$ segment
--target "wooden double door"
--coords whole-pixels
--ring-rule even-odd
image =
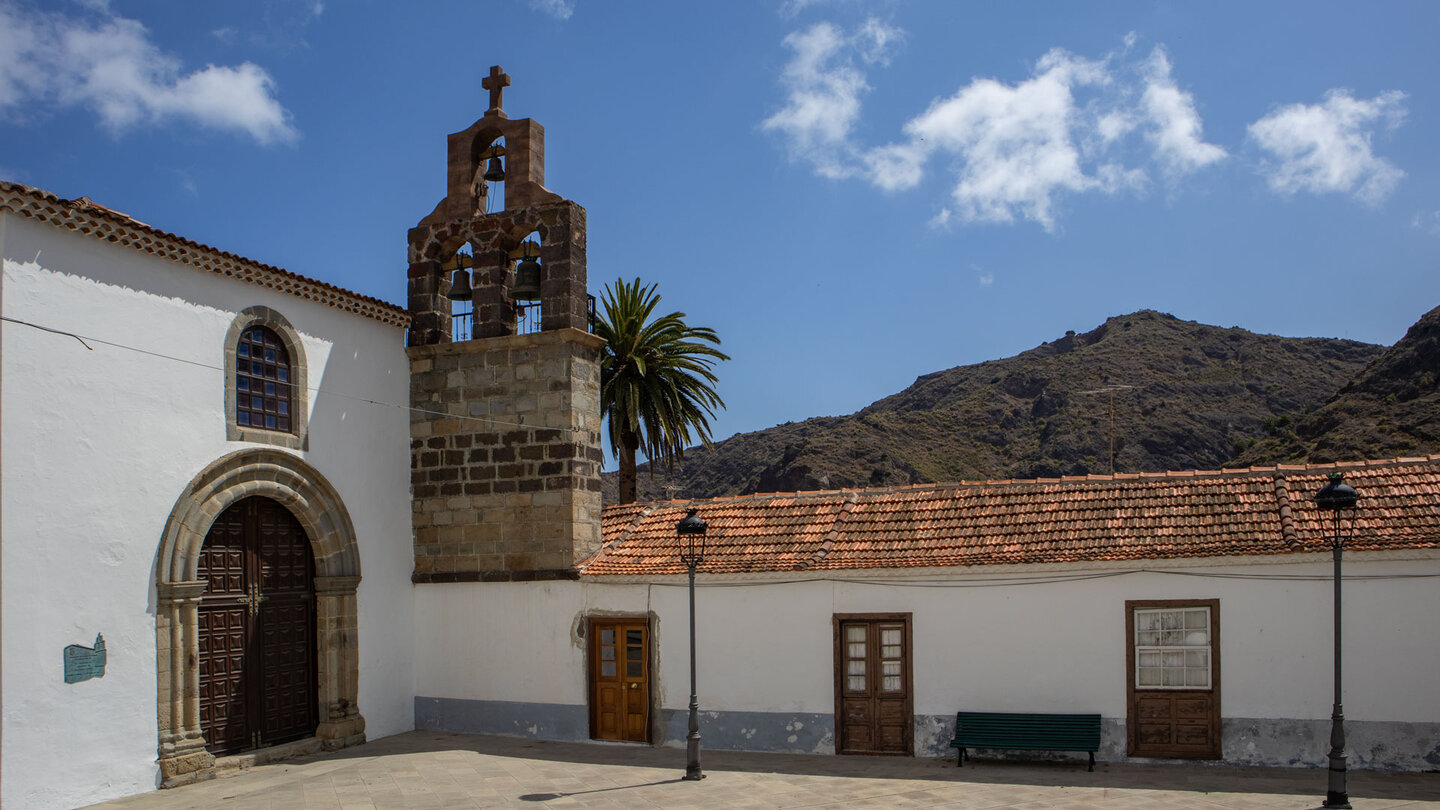
[[[198,617],[199,640],[200,722],[209,752],[219,755],[286,742],[313,734],[317,723],[317,682],[315,632],[314,561],[307,536],[295,517],[280,504],[262,497],[250,497],[233,504],[218,517],[205,538],[198,566],[198,578],[209,583],[200,605]]]
[[[588,626],[591,737],[595,739],[642,742],[650,740],[650,627],[645,619],[591,619]]]
[[[838,752],[844,754],[911,754],[913,750],[913,719],[911,635],[909,614],[862,614],[835,616],[836,713],[839,736]]]

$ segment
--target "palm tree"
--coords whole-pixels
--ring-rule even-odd
[[[711,369],[716,362],[730,359],[717,348],[721,342],[713,329],[687,326],[684,313],[676,312],[651,319],[660,299],[655,283],[643,288],[638,277],[631,285],[618,278],[613,290],[607,284],[602,297],[603,312],[597,319],[594,333],[608,341],[601,360],[601,409],[607,420],[612,451],[620,462],[619,503],[634,503],[637,489],[636,453],[641,450],[652,463],[664,462],[673,470],[674,461],[683,457],[683,449],[697,438],[708,447],[711,439],[708,420],[724,403],[711,387],[718,381]]]

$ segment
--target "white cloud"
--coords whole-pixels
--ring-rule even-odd
[[[784,0],[780,5],[778,9],[780,16],[787,19],[795,16],[808,7],[825,2],[827,0]]]
[[[859,155],[850,141],[850,134],[860,115],[861,97],[868,89],[865,72],[856,64],[886,64],[891,49],[903,38],[903,32],[871,18],[850,35],[827,21],[787,36],[783,43],[794,52],[780,80],[788,92],[785,106],[761,124],[763,129],[779,132],[787,137],[792,158],[812,163],[820,176],[838,179],[855,175],[859,170]],[[906,159],[903,154],[894,158],[903,163]]]
[[[1378,204],[1391,193],[1405,173],[1371,151],[1371,139],[1377,125],[1393,130],[1405,119],[1404,93],[1389,90],[1369,100],[1356,99],[1345,89],[1331,89],[1321,105],[1290,104],[1248,125],[1248,137],[1273,157],[1262,165],[1261,171],[1274,191],[1288,196],[1298,192],[1351,194],[1367,204]]]
[[[945,164],[955,171],[950,204],[929,224],[947,228],[953,218],[965,222],[1035,221],[1050,231],[1057,227],[1056,205],[1063,196],[1091,192],[1110,194],[1143,192],[1149,185],[1149,174],[1135,162],[1152,163],[1171,183],[1226,158],[1226,150],[1202,140],[1202,123],[1191,94],[1177,87],[1165,49],[1157,46],[1146,59],[1125,58],[1137,36],[1128,34],[1123,51],[1092,60],[1057,48],[1041,56],[1027,78],[1012,84],[993,78],[974,78],[950,96],[934,100],[927,109],[903,125],[904,139],[875,148],[855,143],[863,95],[869,88],[865,66],[884,65],[901,33],[872,19],[851,36],[829,23],[820,23],[786,37],[785,44],[795,52],[781,81],[789,93],[786,106],[761,125],[785,136],[792,159],[810,162],[818,175],[834,179],[862,177],[885,191],[900,192],[922,184],[930,157],[938,153],[954,158]]]
[[[184,121],[219,130],[241,132],[264,144],[294,140],[297,136],[288,113],[273,96],[274,82],[265,70],[249,62],[233,67],[211,65],[183,74],[179,61],[152,44],[140,22],[113,15],[101,4],[102,15],[84,20],[40,12],[23,11],[11,3],[0,2],[0,115],[23,116],[26,108],[79,106],[94,110],[103,125],[116,133],[141,125],[158,125]]]
[[[985,288],[993,286],[994,280],[994,276],[993,272],[980,272],[978,276],[978,283],[980,287]]]
[[[1425,232],[1433,236],[1440,236],[1440,210],[1426,212],[1417,212],[1412,219],[1412,226]],[[0,176],[4,176],[1,172]]]
[[[574,0],[529,0],[529,4],[532,9],[543,13],[555,19],[563,21],[570,19],[574,11]]]
[[[1144,65],[1145,87],[1141,103],[1147,119],[1146,139],[1154,147],[1156,158],[1169,176],[1176,177],[1193,172],[1227,157],[1226,150],[1201,140],[1201,122],[1191,94],[1178,88],[1171,75],[1172,67],[1164,48],[1157,45]]]
[[[953,215],[951,209],[947,207],[942,207],[927,223],[929,227],[939,230],[948,230]]]
[[[1012,86],[992,79],[975,79],[951,97],[937,101],[903,128],[910,137],[909,148],[925,154],[941,149],[961,157],[952,197],[963,220],[975,222],[1008,222],[1019,216],[1039,222],[1048,230],[1056,226],[1052,211],[1055,195],[1062,191],[1082,191],[1102,186],[1100,181],[1085,174],[1071,132],[1077,114],[1072,86],[1106,83],[1109,78],[1103,63],[1081,59],[1057,48],[1046,54],[1036,65],[1036,76]],[[890,183],[901,189],[918,183],[918,170],[899,178],[873,178],[881,186]],[[896,150],[902,148],[892,145],[883,149]]]

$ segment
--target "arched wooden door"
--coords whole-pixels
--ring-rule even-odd
[[[307,535],[291,513],[278,503],[263,497],[249,497],[230,506],[215,520],[204,541],[198,565],[198,578],[209,583],[199,608],[198,630],[201,725],[209,751],[216,756],[286,742],[313,734],[317,723],[314,576],[314,563]]]

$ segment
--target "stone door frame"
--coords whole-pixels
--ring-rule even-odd
[[[316,626],[319,723],[315,735],[325,749],[335,749],[364,742],[365,721],[358,708],[358,645],[356,593],[360,579],[360,560],[352,522],[339,495],[325,477],[299,457],[279,449],[253,448],[231,453],[212,463],[189,483],[170,514],[160,544],[156,567],[156,619],[158,759],[164,787],[213,777],[215,757],[206,750],[199,717],[198,609],[206,584],[197,575],[198,555],[212,522],[225,508],[246,497],[263,496],[286,506],[306,531],[315,560]]]

